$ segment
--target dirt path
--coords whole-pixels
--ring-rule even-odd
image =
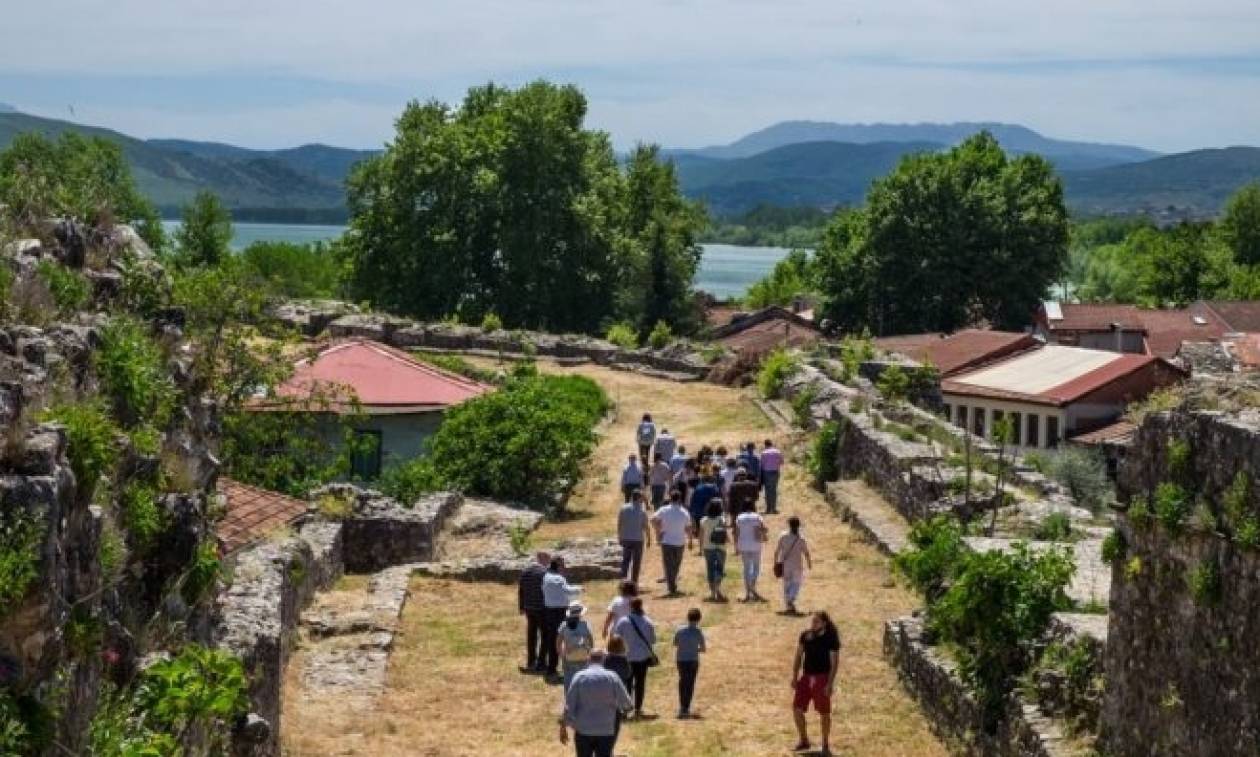
[[[390,669],[388,689],[371,715],[346,713],[336,702],[302,703],[288,697],[284,726],[287,755],[571,755],[557,743],[555,721],[561,700],[560,688],[516,672],[523,659],[523,622],[516,613],[515,588],[416,578]],[[662,599],[660,556],[654,550],[644,564],[648,614],[658,625],[658,635],[669,636],[691,606],[701,607],[710,651],[702,662],[694,707],[703,719],[676,721],[676,675],[665,646],[659,647],[664,664],[650,675],[647,708],[660,718],[626,725],[617,752],[629,755],[787,755],[795,739],[790,716],[790,666],[796,639],[806,620],[778,615],[780,591],[766,561],[761,592],[776,601],[764,605],[703,604],[703,561],[689,552],[683,564],[683,599]],[[887,561],[843,524],[808,483],[795,453],[782,484],[780,512],[802,516],[816,564],[806,581],[800,608],[829,610],[845,641],[835,707],[833,750],[836,754],[908,756],[946,754],[881,657],[882,622],[915,606],[914,597],[890,581]],[[595,367],[573,369],[600,381],[620,408],[570,506],[574,517],[562,523],[545,523],[534,536],[535,546],[549,546],[572,536],[610,536],[620,498],[616,484],[638,415],[646,410],[690,447],[766,438],[775,429],[744,393],[707,384],[675,384]],[[586,586],[590,620],[597,632],[615,588],[610,581]],[[730,560],[725,585],[728,595],[738,593],[738,560]],[[772,539],[784,526],[784,514],[771,521]],[[811,730],[817,740],[817,720],[811,714]]]

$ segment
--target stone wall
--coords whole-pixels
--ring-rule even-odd
[[[324,496],[343,497],[353,499],[352,513],[341,522],[345,571],[352,573],[368,573],[396,565],[429,561],[435,558],[438,536],[446,519],[457,509],[462,501],[462,494],[443,492],[424,496],[408,508],[378,492],[348,484],[330,484],[311,493],[314,499]]]

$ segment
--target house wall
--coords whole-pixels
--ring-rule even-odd
[[[975,397],[942,392],[943,403],[948,406],[950,421],[961,426],[959,407],[967,407],[966,427],[975,430],[975,412],[984,412],[985,418],[983,438],[991,439],[995,411],[1020,414],[1019,427],[1016,431],[1019,447],[1029,449],[1050,447],[1052,441],[1049,437],[1049,417],[1058,419],[1060,440],[1067,435],[1067,413],[1064,409],[1031,403]],[[1038,417],[1037,430],[1037,444],[1028,444],[1026,429],[1028,425],[1027,418],[1030,414]]]
[[[421,454],[425,443],[440,427],[444,414],[439,411],[424,413],[367,416],[353,425],[356,430],[381,432],[382,468],[387,468],[392,464],[413,459]],[[332,446],[341,442],[341,427],[337,420],[330,418],[320,423],[319,432],[324,440]]]

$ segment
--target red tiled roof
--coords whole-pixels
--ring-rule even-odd
[[[966,329],[947,336],[931,334],[898,336],[875,339],[875,345],[879,348],[904,354],[919,362],[934,365],[943,376],[948,376],[967,368],[976,366],[1016,352],[1036,347],[1039,343],[1034,337],[1027,333],[974,329]]]
[[[1063,315],[1062,319],[1047,320],[1050,331],[1109,331],[1114,323],[1126,330],[1140,330],[1145,327],[1138,307],[1133,305],[1068,303],[1061,303],[1059,307]]]
[[[1125,420],[1121,420],[1098,429],[1071,437],[1069,441],[1083,445],[1126,444],[1131,440],[1137,428],[1136,424]]]
[[[307,504],[300,500],[275,492],[247,485],[221,476],[217,484],[218,493],[226,498],[226,516],[216,525],[216,533],[227,553],[234,552],[265,537],[276,530],[292,523],[307,512]]]
[[[719,342],[732,350],[756,352],[768,351],[780,346],[796,346],[813,343],[821,337],[821,333],[816,330],[788,320],[773,318],[753,325],[720,338]]]
[[[976,370],[941,382],[942,391],[953,394],[1019,401],[1061,407],[1071,403],[1140,370],[1157,361],[1163,363],[1173,370],[1181,371],[1160,358],[1148,355],[1115,353],[1113,358],[1100,365],[1047,388],[1036,391],[1024,392],[1009,388],[999,388],[968,382],[969,377],[976,376],[978,381],[983,373],[999,367],[1018,368],[1018,362],[1033,355],[1042,356],[1042,350],[1073,350],[1079,353],[1101,354],[1107,352],[1080,348],[1048,346],[1018,354]]]
[[[1230,332],[1260,332],[1260,301],[1206,301],[1201,304],[1208,308],[1225,324]]]
[[[311,396],[313,390],[322,390],[348,401],[352,395],[366,412],[411,412],[438,409],[452,406],[491,390],[488,386],[422,362],[405,352],[371,340],[352,339],[329,345],[312,358],[303,359],[296,364],[293,375],[277,389],[277,396],[288,399],[303,399]]]
[[[1204,303],[1197,303],[1187,308],[1167,309],[1142,308],[1132,305],[1092,304],[1065,303],[1059,305],[1064,318],[1046,321],[1050,332],[1074,331],[1091,332],[1109,332],[1114,324],[1119,324],[1123,330],[1144,332],[1146,340],[1147,353],[1167,359],[1174,357],[1184,341],[1217,341],[1230,329],[1222,318]]]
[[[1119,354],[1116,360],[1076,378],[1042,393],[1046,397],[1055,401],[1061,405],[1066,405],[1146,366],[1160,359],[1149,355]]]

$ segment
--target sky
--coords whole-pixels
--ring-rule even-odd
[[[854,122],[998,121],[1023,124],[1052,137],[1132,144],[1166,152],[1260,142],[1260,4],[1254,0],[714,0],[355,0],[11,0],[0,16],[0,101],[30,113],[104,126],[137,136],[214,140],[264,149],[316,142],[351,147],[379,147],[391,137],[394,120],[409,99],[457,102],[469,86],[492,81],[512,85],[540,78],[579,85],[589,97],[588,125],[608,131],[619,149],[643,140],[678,148],[722,144],[781,120],[803,119]]]

